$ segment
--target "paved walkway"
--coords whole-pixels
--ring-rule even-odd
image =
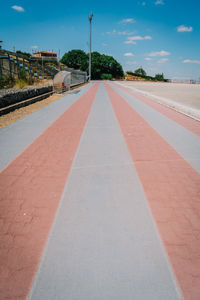
[[[0,299],[29,299],[110,300],[183,299],[200,300],[200,238],[200,123],[167,108],[114,83],[106,82],[95,82],[84,87],[77,93],[72,93],[32,114],[0,130],[0,166],[2,170],[0,177]]]

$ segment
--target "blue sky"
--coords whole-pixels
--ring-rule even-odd
[[[191,78],[200,80],[200,0],[128,0],[124,1],[104,0],[96,2],[92,1],[64,0],[57,1],[37,0],[33,1],[21,0],[6,0],[1,3],[0,34],[0,40],[3,40],[3,48],[12,50],[14,46],[16,50],[32,52],[32,50],[53,50],[58,52],[60,48],[61,56],[66,52],[72,49],[81,49],[88,52],[88,16],[92,10],[94,14],[92,25],[93,27],[93,41],[92,50],[111,55],[120,62],[125,70],[134,70],[141,66],[146,70],[149,75],[153,75],[157,73],[163,72],[167,78],[172,78],[187,79]]]

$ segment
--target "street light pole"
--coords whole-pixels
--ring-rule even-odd
[[[89,82],[91,79],[91,23],[93,15],[93,14],[92,12],[88,18],[89,20]]]
[[[3,72],[2,68],[3,64],[3,60],[1,58],[0,63],[0,76],[2,76]],[[4,41],[0,40],[0,49],[2,49],[2,42]]]
[[[59,55],[58,59],[59,63],[59,71],[61,71],[60,62],[60,48],[59,50]]]

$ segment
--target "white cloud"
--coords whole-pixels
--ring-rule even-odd
[[[135,61],[127,61],[126,64],[129,65],[134,65],[138,63]]]
[[[150,40],[153,38],[150,36],[143,36],[145,37],[139,36],[130,36],[132,37],[127,37],[127,40],[123,43],[128,44],[136,44],[136,41],[143,40]]]
[[[150,36],[143,36],[145,37],[139,36],[131,36],[133,37],[128,37],[128,40],[133,40],[131,41],[135,40],[133,41],[138,40],[150,40],[153,38]]]
[[[156,52],[152,52],[149,54],[147,55],[150,56],[166,56],[171,54],[172,53],[163,50]]]
[[[168,60],[168,58],[163,58],[159,60],[156,62],[160,64],[167,62]]]
[[[124,56],[129,57],[134,56],[134,54],[130,52],[126,53],[124,53]]]
[[[151,61],[153,59],[149,57],[148,57],[144,59],[147,61]]]
[[[128,19],[124,19],[119,22],[120,23],[124,24],[129,23],[135,23],[136,21],[132,18],[126,18]]]
[[[37,49],[39,47],[35,45],[36,46],[31,46],[32,49]]]
[[[111,34],[126,35],[131,35],[135,33],[136,32],[122,31],[116,31],[114,28],[114,30],[106,32],[106,34],[110,35]]]
[[[164,4],[163,0],[157,0],[155,3],[155,5],[164,5]]]
[[[19,12],[24,12],[24,8],[20,6],[15,5],[11,7],[13,9]]]
[[[181,25],[177,27],[177,32],[189,32],[193,31],[193,30],[192,26],[188,27],[183,25]]]
[[[134,44],[135,46],[136,42],[131,40],[128,40],[123,43],[128,44]]]
[[[117,34],[120,35],[130,35],[134,34],[134,32],[124,31],[120,32],[122,31],[118,31]]]
[[[128,31],[126,30],[122,31],[118,31],[115,29],[111,30],[113,31],[107,31],[106,34],[110,35],[111,34],[126,35],[131,35],[135,33],[134,31]]]
[[[150,36],[145,36],[144,39],[147,40],[151,40],[153,38]]]
[[[115,34],[117,31],[114,29],[111,31],[106,32],[106,34],[110,35],[111,34]]]
[[[140,0],[138,3],[138,5],[146,6],[146,2],[144,1],[141,2]]]
[[[200,60],[193,60],[187,59],[182,62],[184,63],[189,63],[200,64]]]

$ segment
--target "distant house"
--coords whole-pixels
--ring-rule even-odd
[[[40,52],[36,52],[32,55],[35,57],[52,57],[57,58],[57,53],[56,52],[42,51],[38,51]]]

